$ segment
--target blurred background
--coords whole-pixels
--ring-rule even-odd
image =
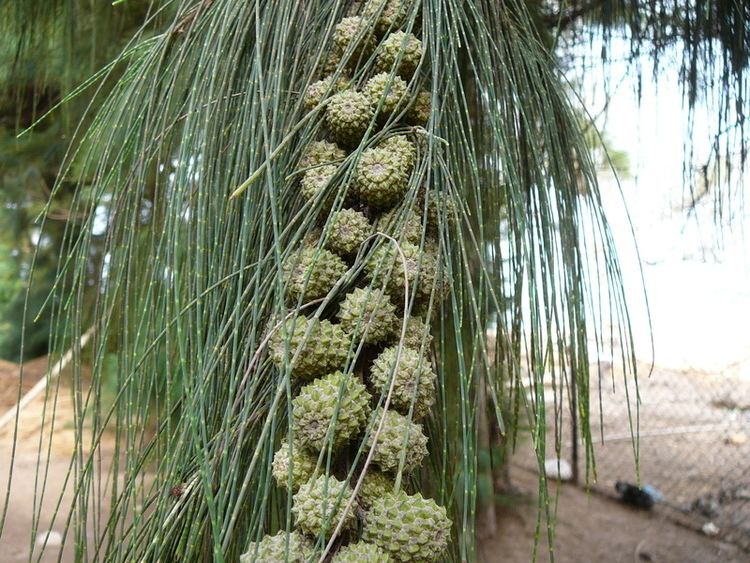
[[[642,73],[635,75],[627,41],[613,40],[606,74],[597,58],[602,45],[593,44],[566,55],[580,60],[568,65],[573,97],[580,97],[601,134],[591,133],[591,147],[599,160],[602,198],[623,269],[639,371],[639,382],[626,385],[617,370],[617,339],[613,337],[614,357],[600,357],[601,378],[592,384],[595,420],[595,466],[586,464],[573,416],[568,411],[556,452],[549,448],[550,474],[561,476],[555,490],[558,561],[750,561],[750,338],[746,324],[750,315],[750,210],[744,200],[748,181],[739,175],[718,177],[702,166],[718,158],[739,159],[740,155],[719,155],[713,142],[710,99],[689,111],[678,76],[680,51],[668,52],[658,68],[659,84],[648,79],[654,72],[650,56],[634,61]],[[24,465],[34,467],[39,455],[34,438],[51,419],[44,411],[45,373],[63,374],[53,384],[66,385],[65,365],[49,365],[50,333],[49,296],[67,249],[63,247],[64,233],[85,227],[83,221],[94,220],[91,261],[81,273],[92,288],[108,283],[108,256],[96,248],[107,239],[112,212],[104,197],[88,217],[68,214],[74,186],[63,183],[51,204],[50,193],[75,124],[91,99],[82,95],[41,123],[31,134],[16,136],[118,51],[142,15],[134,8],[98,29],[104,40],[78,60],[56,60],[54,45],[64,37],[51,35],[35,60],[24,61],[25,84],[0,100],[0,436],[7,445],[12,435],[16,404],[21,403],[21,444],[18,486],[33,491],[34,483],[24,483]],[[482,543],[485,561],[529,561],[538,537],[542,554],[546,535],[537,530],[536,500],[537,468],[528,437],[513,451],[491,452],[508,461],[504,495],[497,499],[497,526]],[[10,507],[9,531],[2,538],[6,560],[24,559],[31,509],[18,504]],[[57,451],[43,452],[51,468],[47,477],[52,482],[66,475],[55,471],[55,455],[63,459],[75,442],[64,438],[75,407],[63,400],[57,404]],[[617,480],[646,488],[657,504],[651,511],[621,501],[614,487]],[[6,79],[14,57],[12,36],[0,38],[0,81]],[[629,410],[623,394],[640,394],[640,412]],[[582,60],[590,60],[589,72],[581,74]],[[38,522],[40,535],[53,533]],[[143,209],[142,221],[150,221],[148,208]],[[47,210],[43,232],[39,216]]]
[[[547,461],[549,472],[576,485],[557,489],[556,555],[562,561],[742,561],[750,557],[750,346],[746,325],[750,312],[750,211],[744,201],[748,185],[746,177],[712,177],[699,168],[717,157],[710,130],[711,110],[705,105],[690,113],[678,81],[679,51],[672,51],[661,63],[658,82],[640,79],[626,60],[629,47],[626,41],[613,41],[611,75],[591,73],[568,75],[602,135],[591,142],[595,151],[607,150],[599,177],[604,205],[623,269],[639,373],[638,384],[627,383],[618,368],[619,338],[613,337],[613,354],[603,358],[595,341],[590,342],[591,358],[601,360],[600,380],[591,388],[595,421],[594,464],[586,465],[584,448],[569,410],[565,412],[563,436]],[[533,553],[532,542],[522,549],[508,537],[516,533],[536,535],[536,517],[513,506],[512,493],[503,512],[513,531],[499,525],[500,542],[485,551],[488,562],[495,548],[511,554],[510,561],[525,561]],[[509,483],[533,491],[538,467],[535,456],[521,447],[512,455]],[[656,503],[654,510],[646,510],[630,497],[625,503],[615,486],[618,481],[641,486]],[[651,60],[645,56],[637,63],[646,78],[655,72]],[[640,396],[640,411],[630,410],[622,396]],[[550,385],[546,392],[552,407],[557,391]],[[686,160],[685,145],[692,145]]]

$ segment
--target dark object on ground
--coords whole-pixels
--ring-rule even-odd
[[[615,489],[618,493],[622,502],[641,509],[649,510],[653,507],[655,500],[651,494],[633,484],[617,481],[615,485]]]
[[[714,518],[718,517],[721,511],[721,498],[717,498],[715,494],[711,493],[707,493],[695,499],[690,508],[691,510],[707,518]]]

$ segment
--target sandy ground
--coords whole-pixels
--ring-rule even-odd
[[[18,383],[20,378],[19,365],[0,359],[0,416],[10,408],[16,404],[19,392]],[[22,393],[25,393],[32,388],[42,375],[46,372],[48,365],[48,361],[46,357],[42,357],[26,363],[23,376]],[[0,432],[4,431],[0,428]]]
[[[587,494],[578,487],[566,485],[560,489],[556,530],[555,561],[562,563],[611,562],[737,563],[749,560],[750,554],[741,552],[736,546],[707,538],[696,532],[674,523],[658,512],[648,513],[632,509],[596,494]],[[480,559],[484,563],[525,563],[532,560],[536,519],[536,504],[535,500],[536,476],[524,470],[515,470],[512,482],[525,494],[511,500],[510,507],[501,508],[498,537],[482,543]],[[6,530],[0,540],[0,562],[28,561],[30,532],[33,512],[29,499],[33,496],[36,459],[34,455],[21,454],[15,463],[17,471]],[[59,489],[67,468],[67,462],[56,458],[50,465],[49,487]],[[545,533],[543,529],[537,561],[550,561]],[[48,548],[42,562],[56,561],[60,549]],[[39,530],[48,530],[49,519],[46,515],[39,524]],[[75,560],[68,548],[61,561],[70,562]],[[4,475],[7,469],[3,463],[0,469]]]
[[[12,454],[14,455],[12,483],[4,527],[0,541],[0,563],[30,560],[34,538],[42,543],[48,531],[64,533],[66,509],[72,499],[72,491],[65,485],[69,472],[70,453],[75,442],[72,428],[73,412],[68,391],[62,388],[54,405],[55,419],[53,431],[51,413],[52,403],[44,409],[44,392],[23,410],[19,419],[17,431],[18,438],[16,452],[12,451],[15,420],[0,429],[0,508],[4,504],[8,487],[8,480]],[[2,361],[0,365],[0,416],[15,406],[18,394],[19,369],[17,365]],[[24,369],[23,392],[27,392],[48,370],[47,358],[40,358],[27,363]],[[48,546],[40,562],[58,561],[61,548]],[[61,561],[73,561],[72,545],[67,545]],[[54,526],[50,526],[62,493],[60,513]],[[38,545],[33,553],[35,562],[40,549]],[[50,537],[49,541],[54,544],[56,538]]]
[[[615,501],[570,485],[560,487],[556,529],[555,562],[660,562],[701,563],[750,561],[750,555],[731,544],[708,538],[669,519],[661,512],[646,513],[628,508]],[[0,539],[0,562],[28,561],[33,537],[49,530],[55,504],[64,489],[72,440],[70,404],[64,398],[67,394],[61,391],[53,443],[48,456],[46,446],[42,450],[42,466],[47,465],[45,496],[40,500],[41,484],[36,481],[45,475],[37,472],[40,430],[49,434],[49,422],[42,424],[42,399],[33,402],[22,414],[19,429],[20,440],[14,463],[14,477],[5,528]],[[536,522],[536,475],[519,467],[513,467],[512,482],[522,493],[500,508],[499,533],[495,538],[482,542],[480,557],[483,562],[525,563],[532,560]],[[18,370],[11,364],[0,365],[0,411],[4,412],[15,402],[16,390],[8,391]],[[0,495],[5,496],[10,456],[12,429],[0,429]],[[69,545],[61,555],[58,547],[48,547],[41,562],[56,561],[60,555],[63,562],[75,561]],[[24,387],[29,388],[46,369],[46,361],[38,360],[29,366]],[[543,529],[537,561],[551,560],[546,546],[546,533]],[[69,490],[63,494],[62,513],[72,497]],[[51,528],[57,532],[64,532],[64,523],[58,520]]]
[[[564,485],[559,489],[554,560],[560,563],[617,562],[733,563],[750,561],[750,554],[743,552],[736,546],[708,538],[692,530],[674,523],[658,510],[651,512],[639,511],[597,494],[588,494],[581,489],[571,485]],[[522,496],[512,499],[510,506],[500,507],[499,532],[494,539],[483,542],[481,549],[481,562],[525,563],[532,560],[536,522],[536,492],[537,476],[525,470],[513,468],[512,483],[521,490]],[[546,530],[542,527],[537,561],[551,561],[547,547]]]
[[[76,443],[73,430],[74,411],[70,393],[65,384],[68,373],[63,371],[61,379],[52,381],[52,386],[35,398],[20,414],[17,428],[14,420],[0,429],[0,508],[4,506],[8,485],[8,476],[12,465],[12,478],[6,518],[0,542],[0,563],[16,561],[58,561],[61,549],[54,545],[57,541],[55,535],[64,534],[68,509],[73,498],[73,476],[70,464],[71,455]],[[18,395],[19,370],[17,365],[2,361],[0,365],[0,417],[15,406]],[[47,373],[48,366],[47,358],[40,358],[25,364],[22,388],[24,394]],[[68,542],[60,560],[66,562],[75,560],[72,542]],[[48,542],[42,558],[38,560],[41,544]],[[13,449],[14,432],[18,437],[15,453]],[[45,393],[54,398],[45,405]],[[103,459],[104,466],[109,462]]]
[[[60,520],[51,528],[50,523],[59,492],[63,489],[64,480],[68,470],[68,461],[60,458],[51,458],[47,480],[48,492],[43,500],[43,508],[40,512],[34,509],[36,471],[37,459],[34,453],[21,451],[16,457],[12,489],[8,510],[8,515],[0,542],[0,562],[28,561],[31,550],[32,528],[36,529],[34,535],[41,543],[47,531],[51,529],[61,534],[64,529],[64,523]],[[57,561],[60,554],[60,547],[47,547],[41,562]],[[7,457],[3,457],[0,470],[3,480],[0,490],[5,491],[9,463]],[[73,562],[72,545],[67,545],[62,560],[66,562]],[[63,499],[69,503],[72,495],[68,492]],[[41,547],[35,546],[35,561]],[[35,515],[41,513],[41,518],[35,522]],[[60,509],[64,515],[64,506]]]
[[[636,474],[634,448],[631,441],[629,415],[624,396],[621,374],[605,369],[602,374],[601,406],[602,414],[600,422],[598,394],[592,398],[592,432],[594,443],[597,486],[610,492],[618,480],[651,485],[657,489],[674,512],[685,512],[700,526],[710,521],[720,529],[722,538],[750,549],[750,379],[739,372],[750,367],[746,364],[718,372],[657,368],[648,376],[649,366],[641,363],[639,390],[641,397],[639,417],[639,475]],[[569,411],[564,411],[561,459],[572,460]],[[554,443],[554,423],[550,417],[548,444]],[[534,467],[533,457],[527,450],[523,466]],[[579,448],[579,465],[583,474],[585,467],[583,448]],[[631,385],[631,397],[635,394]]]

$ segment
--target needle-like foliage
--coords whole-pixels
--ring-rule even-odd
[[[437,400],[424,424],[429,454],[421,469],[402,480],[446,508],[453,525],[447,560],[475,559],[479,414],[488,409],[511,444],[520,426],[529,425],[540,468],[549,453],[549,425],[558,422],[565,407],[560,390],[573,388],[588,460],[594,462],[590,420],[596,411],[596,372],[590,372],[592,342],[598,353],[617,341],[626,377],[636,375],[620,275],[580,121],[525,2],[426,0],[411,5],[403,30],[420,34],[424,55],[409,85],[425,89],[431,106],[425,126],[395,129],[416,139],[418,158],[404,198],[426,227],[421,233],[402,219],[388,236],[372,235],[325,298],[289,303],[286,272],[301,242],[320,235],[319,255],[329,234],[326,213],[347,206],[357,165],[367,148],[381,141],[380,127],[396,124],[374,111],[362,142],[337,163],[327,192],[306,200],[300,193],[298,164],[307,146],[321,135],[324,103],[305,108],[304,93],[321,76],[338,23],[358,5],[342,0],[281,1],[177,0],[149,4],[143,28],[87,86],[95,101],[59,176],[81,184],[71,207],[87,219],[65,239],[54,296],[45,311],[57,327],[54,349],[74,348],[75,450],[66,480],[74,492],[72,505],[59,498],[53,519],[81,560],[234,561],[262,536],[292,527],[292,495],[273,481],[272,461],[281,441],[293,444],[292,401],[302,383],[294,374],[294,348],[276,347],[278,369],[270,350],[275,332],[300,314],[330,320],[338,303],[376,253],[410,230],[411,244],[424,251],[428,227],[437,237],[432,254],[443,267],[445,283],[427,295],[424,317],[433,324],[432,360],[437,376]],[[85,282],[96,232],[96,208],[108,210],[102,283],[92,291]],[[375,65],[375,56],[352,46],[342,56],[358,60],[352,75],[345,60],[332,71],[346,82],[362,88]],[[37,515],[45,494],[45,462],[52,435],[41,439]],[[90,377],[82,375],[83,355],[74,336],[96,328],[88,358]],[[542,480],[539,506],[552,522],[552,503]],[[351,447],[351,469],[368,457],[368,447]],[[354,341],[347,352],[349,375],[362,350]],[[45,416],[54,418],[59,388],[51,389]],[[543,389],[551,383],[558,399],[550,413]],[[316,469],[329,470],[334,462],[324,448]],[[398,307],[411,308],[408,278]],[[321,534],[316,552],[332,548]],[[353,488],[358,478],[349,470],[346,480]],[[377,432],[371,419],[364,434]]]

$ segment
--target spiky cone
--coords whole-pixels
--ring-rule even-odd
[[[431,233],[438,233],[441,218],[445,221],[445,225],[450,229],[455,228],[456,222],[456,205],[450,195],[444,192],[438,192],[434,191],[429,194],[427,205],[427,226]],[[427,193],[422,197],[427,197]]]
[[[240,563],[277,563],[282,560],[291,563],[306,563],[313,555],[315,550],[312,542],[297,531],[288,532],[280,531],[273,536],[267,535],[258,542],[251,543],[249,549],[240,556]]]
[[[352,495],[352,490],[348,485],[332,476],[323,475],[301,486],[298,492],[294,495],[292,511],[295,517],[296,525],[303,533],[313,536],[327,536],[334,531],[340,519],[344,518],[343,530],[351,529],[356,522],[356,512],[360,509],[355,501],[349,511],[345,512],[348,503]]]
[[[367,472],[357,495],[357,499],[361,507],[366,510],[372,503],[375,499],[394,490],[395,483],[392,477],[370,466]]]
[[[295,430],[295,436],[301,445],[317,450],[322,450],[331,438],[334,449],[338,448],[359,435],[364,428],[371,413],[370,401],[371,397],[363,383],[354,375],[335,372],[306,384],[292,402],[292,413]]]
[[[411,316],[407,319],[406,330],[403,340],[402,345],[417,351],[426,356],[432,344],[433,338],[430,332],[430,326],[424,322],[422,318],[418,316]],[[403,320],[402,318],[398,318],[396,326],[394,329],[394,338],[392,343],[396,345],[400,343]]]
[[[415,301],[412,312],[420,317],[434,321],[440,316],[443,310],[441,305],[446,299],[450,293],[451,287],[450,280],[445,276],[441,270],[435,280],[433,293],[431,297],[426,295]]]
[[[391,409],[384,413],[380,406],[375,412],[372,429],[367,438],[367,447],[372,449],[377,429],[381,419],[385,421],[374,448],[373,461],[381,470],[396,473],[399,469],[402,455],[404,455],[404,463],[403,472],[407,474],[418,468],[427,454],[427,439],[422,430],[422,426],[411,421],[406,417]]]
[[[346,157],[346,152],[334,143],[324,140],[312,142],[306,146],[301,157],[298,165],[298,169],[302,170],[326,164],[331,164],[335,165]]]
[[[341,327],[356,340],[362,339],[365,343],[374,345],[386,341],[392,337],[392,331],[396,320],[395,307],[382,290],[356,288],[346,296],[340,305],[338,315]]]
[[[317,247],[319,246],[322,233],[321,229],[317,227],[313,227],[310,231],[306,233],[302,240],[301,245],[303,247]]]
[[[375,500],[369,510],[365,515],[362,534],[362,540],[377,545],[387,552],[397,561],[405,562],[418,561],[434,561],[443,556],[447,548],[450,535],[451,523],[446,510],[430,499],[424,499],[421,494],[409,495],[402,491],[398,493],[389,493]]]
[[[331,97],[327,104],[324,119],[324,124],[331,135],[337,142],[346,147],[352,147],[358,145],[367,130],[374,116],[374,111],[368,98],[363,93],[350,90],[346,90]]]
[[[377,229],[390,235],[400,242],[407,242],[415,245],[419,245],[422,239],[423,233],[423,222],[422,218],[418,213],[411,209],[394,208],[394,209],[381,215],[376,222]]]
[[[391,346],[382,351],[373,363],[371,373],[372,385],[375,393],[387,394],[393,378],[393,388],[391,404],[395,409],[403,414],[408,415],[412,408],[412,420],[419,420],[427,415],[435,401],[435,386],[436,376],[428,359],[412,348],[401,347],[399,356],[399,346]],[[398,370],[395,369],[398,356]]]
[[[422,43],[414,34],[398,30],[388,35],[380,45],[375,62],[375,68],[377,72],[390,72],[395,69],[396,74],[408,81],[413,76],[421,60],[423,52]]]
[[[343,257],[349,257],[356,253],[360,247],[372,232],[372,226],[364,214],[355,210],[349,209],[342,209],[331,216],[328,227],[328,237],[325,244],[328,249]]]
[[[383,244],[374,251],[365,265],[366,272],[369,279],[373,280],[376,287],[384,287],[396,303],[402,303],[406,287],[406,280],[408,280],[410,295],[410,299],[414,296],[417,302],[423,302],[429,298],[434,288],[439,274],[437,258],[434,253],[425,248],[422,252],[416,245],[405,242],[399,245],[401,253],[390,240],[388,244]]]
[[[383,210],[391,208],[402,200],[408,189],[409,174],[405,170],[400,156],[384,148],[375,147],[363,151],[354,173],[354,180],[360,200],[375,209]]]
[[[436,267],[434,285],[435,300],[437,304],[441,302],[450,294],[450,281],[446,274],[445,267],[445,263],[441,258],[441,245],[436,236],[431,236],[425,241],[424,248],[435,260]]]
[[[329,76],[315,82],[308,87],[303,97],[303,105],[307,111],[311,111],[327,98],[346,89],[348,85],[349,79],[344,76],[339,76],[334,80],[334,76]]]
[[[380,119],[384,120],[405,108],[408,103],[410,95],[409,95],[406,82],[398,76],[391,76],[389,73],[385,72],[374,75],[365,85],[363,92]]]
[[[296,302],[301,296],[303,303],[325,297],[348,270],[346,263],[338,256],[328,250],[311,246],[305,247],[300,251],[290,255],[284,260],[283,267],[284,279],[286,283],[287,296],[291,302]]]
[[[336,194],[328,187],[337,171],[339,166],[332,164],[325,164],[310,169],[304,172],[300,182],[300,190],[303,197],[307,202],[313,202],[321,206],[321,212],[326,215],[330,210],[334,202]]]
[[[411,174],[417,157],[417,146],[405,135],[401,134],[391,136],[380,143],[378,147],[388,151],[395,157],[399,159],[403,169],[406,174]]]
[[[331,561],[333,563],[388,563],[392,561],[389,554],[376,545],[362,542],[357,542],[341,547],[334,556]]]
[[[344,53],[334,44],[332,44],[320,66],[319,75],[325,77],[335,73],[339,68],[343,69],[347,67],[347,64],[339,65],[342,61]]]
[[[372,23],[379,34],[383,34],[391,30],[395,30],[404,24],[409,16],[415,4],[415,0],[368,0],[364,6],[362,12],[362,17]]]
[[[367,58],[375,48],[376,42],[372,27],[364,18],[357,16],[350,16],[342,19],[336,26],[334,30],[333,41],[333,45],[335,50],[348,58],[349,66],[356,66],[359,61]]]
[[[291,362],[291,377],[307,380],[341,369],[346,362],[351,342],[351,339],[339,325],[335,325],[326,320],[309,319],[301,316],[287,318],[272,335],[269,342],[270,356],[275,365],[281,369],[285,368],[284,358],[288,340],[287,361]]]
[[[431,113],[432,97],[432,93],[423,89],[415,96],[410,105],[406,115],[406,119],[409,124],[417,126],[425,127],[429,119]]]
[[[284,440],[274,456],[272,463],[272,474],[278,485],[283,489],[287,489],[289,485],[289,479],[291,474],[291,491],[297,491],[300,486],[309,480],[314,475],[317,464],[317,456],[297,443],[293,444],[292,452],[290,458],[290,447],[288,441]]]

